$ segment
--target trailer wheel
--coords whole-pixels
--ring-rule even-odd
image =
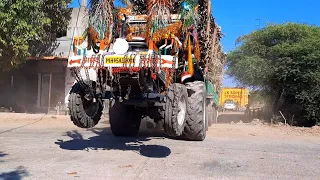
[[[214,119],[214,107],[210,104],[212,103],[208,103],[207,106],[207,116],[206,120],[207,120],[208,127],[211,127],[213,123]]]
[[[177,137],[181,136],[185,126],[186,117],[187,113],[187,102],[188,96],[186,87],[182,84],[174,83],[169,88],[166,94],[165,112],[164,119],[164,130],[169,136],[173,137]]]
[[[133,106],[126,105],[121,103],[117,102],[113,104],[113,102],[110,102],[109,116],[109,120],[111,128],[111,130],[114,136],[126,136],[124,137],[131,136],[136,136],[138,133],[140,128],[141,120],[141,116],[139,113],[139,111],[135,110]]]
[[[218,119],[218,108],[213,107],[213,124],[217,124],[218,122],[217,123]]]
[[[79,83],[76,83],[72,88],[72,90],[70,91],[68,107],[69,108],[69,112],[72,122],[77,126],[81,128],[91,128],[98,124],[100,120],[102,115],[103,105],[101,104],[102,100],[96,100],[95,102],[92,100],[87,100],[85,97],[84,99],[85,93],[82,87]]]
[[[183,138],[187,140],[196,141],[202,141],[205,139],[206,135],[207,122],[206,121],[206,105],[205,101],[206,97],[205,98],[206,91],[205,87],[204,82],[198,81],[194,82],[187,83],[187,85],[186,86],[188,90],[189,99],[188,97],[187,119],[185,128],[183,134]]]

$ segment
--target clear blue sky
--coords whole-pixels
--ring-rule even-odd
[[[297,22],[320,26],[320,0],[303,0],[305,1],[297,0],[241,0],[220,0],[218,1],[212,0],[212,6],[213,14],[216,19],[216,22],[220,25],[225,36],[222,41],[222,43],[225,53],[235,48],[235,40],[240,36],[251,32],[259,28],[259,23],[262,29],[267,23],[274,23]],[[226,77],[224,81],[224,85],[229,87],[237,85],[232,78]],[[77,7],[80,0],[73,0],[71,7]]]

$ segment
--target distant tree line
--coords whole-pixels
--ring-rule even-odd
[[[238,38],[237,42],[238,44],[237,48],[228,54],[227,74],[233,76],[241,84],[258,90],[270,108],[271,117],[275,119],[277,117],[284,118],[280,115],[279,110],[283,113],[284,117],[296,125],[303,126],[313,126],[320,121],[320,27],[294,23],[286,23],[278,25],[270,24],[264,28]]]

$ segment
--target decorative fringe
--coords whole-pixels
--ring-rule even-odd
[[[174,34],[177,36],[185,35],[191,32],[193,37],[192,41],[193,47],[192,47],[194,55],[204,63],[208,69],[208,78],[215,86],[217,92],[221,89],[223,80],[224,68],[226,61],[226,56],[223,52],[220,42],[222,35],[219,28],[215,23],[213,17],[207,13],[211,13],[209,7],[210,5],[209,0],[122,0],[123,4],[127,5],[128,8],[121,10],[121,14],[148,14],[148,22],[145,29],[147,42],[151,40],[158,43],[169,32]],[[113,18],[112,9],[113,0],[91,0],[92,4],[90,12],[90,18],[88,32],[88,43],[97,43],[98,40],[107,43],[111,41],[112,33],[112,29],[115,23]],[[184,21],[172,24],[171,23],[171,13],[178,13],[182,15]],[[129,34],[137,30],[131,28]],[[209,20],[212,23],[208,23]],[[197,27],[192,29],[191,27]],[[94,46],[96,44],[90,44]]]
[[[103,0],[100,2],[96,2],[98,3],[91,4],[91,11],[89,11],[89,27],[87,31],[88,35],[88,49],[91,49],[92,45],[96,46],[96,43],[100,42],[100,47],[105,47],[109,45],[111,41],[112,37],[112,30],[114,25],[113,22],[113,14],[112,9],[113,5],[113,1],[109,0]]]
[[[152,20],[154,24],[154,28],[162,28],[167,26],[170,22],[171,12],[170,14],[171,2],[170,0],[146,0],[147,5],[147,9],[149,16],[151,16],[153,18]]]
[[[172,5],[171,0],[146,0],[147,5],[147,9],[150,10],[156,5],[157,6],[163,6],[169,8],[171,8]]]
[[[166,28],[170,24],[171,16],[170,9],[171,5],[171,1],[169,0],[146,0],[148,16],[148,23],[147,28],[146,39],[149,41],[150,38],[152,38],[153,34],[157,32],[162,29]],[[163,33],[159,34],[158,32],[156,39],[161,38],[165,35]]]

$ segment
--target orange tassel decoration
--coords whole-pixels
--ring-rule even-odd
[[[171,4],[171,0],[146,0],[147,8],[147,9],[149,13],[154,5],[158,5],[167,7],[171,7],[172,3]]]

